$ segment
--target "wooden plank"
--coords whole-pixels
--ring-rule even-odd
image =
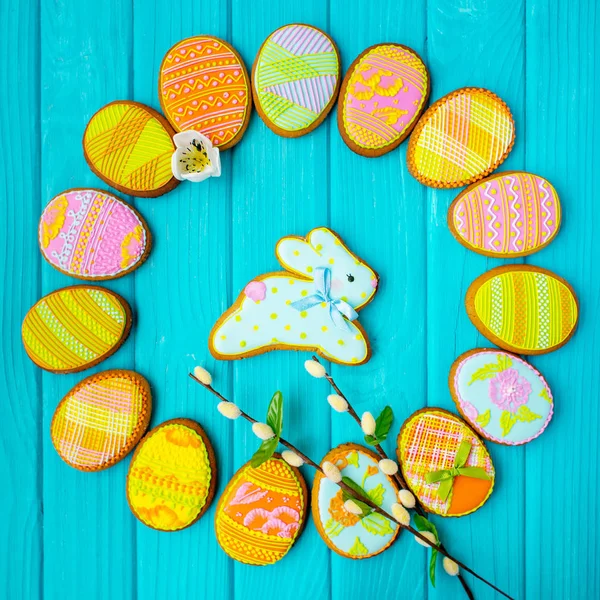
[[[43,524],[41,497],[41,374],[27,356],[21,343],[21,323],[26,312],[37,299],[40,291],[39,270],[40,258],[35,235],[39,214],[38,198],[40,186],[39,177],[22,175],[41,172],[41,159],[38,135],[29,133],[39,132],[39,22],[36,11],[24,3],[3,3],[0,8],[0,85],[7,91],[0,106],[0,147],[4,150],[0,164],[0,178],[5,220],[0,267],[0,304],[3,310],[0,325],[0,396],[2,400],[2,445],[0,451],[0,476],[4,484],[3,518],[0,527],[0,588],[8,599],[30,598],[40,594],[43,556],[42,540]]]
[[[466,1],[456,0],[449,2],[431,0],[428,4],[428,53],[433,83],[432,102],[454,89],[466,86],[481,86],[492,90],[507,102],[516,120],[517,140],[514,150],[499,170],[523,169],[525,144],[524,125],[524,4],[519,0]],[[465,290],[478,275],[502,263],[498,260],[485,258],[467,250],[455,241],[447,226],[447,208],[460,190],[430,190],[427,194],[428,219],[427,238],[427,331],[428,371],[427,404],[456,411],[448,391],[447,377],[451,364],[459,354],[475,347],[489,347],[489,342],[479,335],[468,319],[464,306]],[[433,519],[451,551],[477,571],[513,596],[522,597],[524,576],[523,530],[524,526],[523,500],[525,488],[524,465],[525,448],[503,447],[488,443],[498,475],[494,492],[488,503],[473,515],[459,519]],[[438,567],[438,585],[428,594],[433,598],[457,597],[461,592],[458,582],[450,578]],[[496,598],[496,593],[481,583],[468,578],[477,599]]]
[[[187,417],[198,421],[212,440],[218,462],[218,487],[221,491],[231,476],[231,426],[216,412],[214,398],[186,377],[196,364],[205,365],[212,373],[221,390],[227,394],[230,388],[231,367],[224,363],[216,363],[209,354],[206,341],[216,312],[226,309],[227,281],[231,260],[231,151],[222,154],[223,177],[199,184],[185,183],[161,199],[137,199],[135,204],[148,220],[156,242],[148,262],[136,275],[135,284],[138,324],[135,333],[135,365],[151,382],[156,397],[152,426],[170,418]],[[192,589],[200,598],[231,598],[232,563],[217,545],[213,523],[218,491],[214,504],[198,523],[188,529],[174,533],[157,532],[136,521],[137,557],[137,593],[140,598],[159,598],[177,597]],[[158,73],[162,59],[171,46],[184,38],[205,33],[230,39],[229,8],[218,3],[192,11],[187,3],[158,0],[150,3],[136,3],[134,13],[133,98],[159,110]]]
[[[57,404],[73,385],[91,373],[111,368],[131,368],[133,364],[133,343],[131,338],[116,354],[98,366],[83,373],[71,375],[43,374],[43,416],[44,594],[46,598],[102,598],[133,597],[135,586],[134,572],[131,567],[135,554],[132,519],[125,499],[124,486],[127,460],[102,473],[90,474],[79,472],[62,462],[52,446],[49,434],[50,421]],[[131,59],[131,3],[127,0],[92,4],[69,0],[59,3],[44,0],[41,4],[41,140],[43,157],[41,189],[38,208],[39,212],[54,195],[68,188],[90,185],[106,190],[106,185],[91,173],[84,160],[81,143],[85,125],[94,112],[108,101],[128,96],[130,81]],[[77,282],[55,270],[44,262],[41,267],[42,294]],[[133,277],[105,284],[132,302]]]
[[[380,274],[380,287],[372,303],[360,313],[360,320],[369,335],[374,355],[366,365],[352,368],[335,366],[332,370],[359,414],[367,410],[377,415],[385,405],[391,405],[396,416],[389,439],[384,446],[390,457],[395,458],[396,436],[404,419],[425,403],[426,363],[425,334],[425,237],[426,233],[425,190],[406,172],[405,145],[379,158],[369,159],[356,155],[345,145],[332,118],[329,124],[331,135],[331,224],[363,259]],[[331,0],[331,32],[341,48],[344,72],[362,50],[378,42],[397,42],[412,47],[427,61],[425,42],[425,11],[419,3],[405,1],[379,5],[376,10],[366,10],[363,3]],[[379,556],[367,560],[351,562],[337,555],[332,555],[332,599],[396,596],[399,590],[408,598],[420,599],[424,597],[426,580],[423,552],[416,550],[412,536],[401,533],[395,545]],[[351,440],[364,443],[360,429],[348,416],[334,414],[332,421],[332,441],[337,444]]]
[[[547,177],[556,187],[563,206],[563,226],[555,241],[538,255],[530,257],[526,262],[550,269],[569,281],[579,296],[581,316],[578,332],[566,346],[551,354],[534,358],[532,362],[547,376],[555,398],[555,415],[548,429],[541,438],[527,448],[526,459],[527,484],[526,488],[525,525],[527,564],[525,590],[527,596],[551,599],[599,597],[600,577],[597,566],[597,546],[590,534],[598,528],[597,500],[599,489],[597,467],[600,444],[597,433],[600,411],[597,400],[600,374],[598,369],[600,321],[597,308],[600,302],[600,284],[597,276],[600,253],[594,243],[600,220],[596,204],[595,183],[599,154],[596,142],[600,134],[596,108],[600,100],[599,55],[597,39],[599,8],[595,2],[541,2],[529,0],[527,4],[526,121],[525,125],[527,170]],[[548,516],[554,515],[551,527]]]
[[[324,125],[302,138],[287,139],[274,135],[255,112],[245,137],[233,151],[232,176],[233,195],[232,214],[232,247],[233,255],[231,286],[233,299],[254,276],[281,268],[274,257],[275,244],[284,235],[305,235],[313,228],[327,223],[328,207],[328,130]],[[303,368],[303,361],[310,357],[307,353],[274,352],[234,364],[234,399],[259,419],[265,419],[268,401],[278,388],[285,397],[284,435],[318,460],[329,450],[329,413],[322,399],[325,389],[322,382],[311,379]],[[311,518],[299,541],[285,558],[267,571],[239,564],[235,565],[235,598],[246,598],[256,589],[276,589],[278,598],[327,598],[329,594],[329,551],[318,535]],[[234,0],[232,7],[232,41],[250,68],[258,50],[268,35],[280,26],[296,22],[312,24],[328,30],[326,4],[313,0],[299,4],[267,2],[263,0],[251,3]],[[234,460],[236,469],[249,459],[259,443],[245,423],[235,423]],[[312,468],[304,467],[303,472],[310,486],[314,473]]]

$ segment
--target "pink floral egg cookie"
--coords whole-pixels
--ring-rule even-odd
[[[553,410],[553,398],[549,387],[542,375],[534,368],[516,355],[497,349],[477,349],[465,353],[458,357],[451,368],[449,379],[450,392],[460,413],[477,432],[487,439],[504,445],[520,445],[531,441],[542,433],[552,418]]]

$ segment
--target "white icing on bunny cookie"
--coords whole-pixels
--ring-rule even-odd
[[[288,236],[277,243],[276,256],[287,272],[270,273],[257,277],[247,285],[234,304],[219,320],[211,332],[209,346],[212,354],[219,359],[234,359],[278,349],[299,349],[315,351],[331,361],[343,364],[356,365],[366,362],[371,355],[365,332],[356,324],[357,312],[372,299],[377,289],[378,279],[374,271],[346,248],[335,233],[325,227],[311,230],[306,239]]]

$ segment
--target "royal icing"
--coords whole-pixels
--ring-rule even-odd
[[[549,352],[566,342],[572,334],[578,319],[578,309],[576,299],[572,291],[566,284],[551,273],[538,268],[520,265],[512,265],[495,269],[487,273],[472,284],[467,293],[467,306],[472,306],[470,316],[480,331],[498,345],[508,350],[514,349],[524,353]]]
[[[408,48],[393,44],[384,44],[372,47],[356,60],[356,64],[349,70],[344,83],[344,93],[340,100],[343,128],[346,135],[352,144],[368,150],[380,149],[390,146],[404,138],[422,111],[428,95],[429,79],[427,69],[418,55]]]
[[[286,462],[278,457],[273,457],[256,468],[246,465],[237,472],[224,491],[217,509],[215,527],[218,542],[226,553],[232,558],[243,563],[255,565],[273,564],[285,556],[298,536],[305,520],[307,503],[305,495],[305,486],[298,471],[294,471]]]
[[[424,184],[435,187],[456,187],[479,180],[492,171],[505,159],[512,147],[515,135],[513,118],[507,105],[498,97],[488,90],[475,88],[463,88],[451,93],[439,100],[428,109],[420,120],[411,137],[408,149],[408,167],[411,174]]]
[[[194,130],[205,135],[215,147],[227,148],[232,146],[240,140],[250,113],[249,80],[244,66],[239,56],[226,42],[212,36],[196,36],[179,42],[169,50],[162,63],[159,76],[159,90],[161,102],[165,115],[173,127],[178,131]]]
[[[94,471],[110,467],[121,459],[137,444],[149,422],[151,406],[151,400],[149,386],[145,379],[136,373],[129,371],[106,371],[91,376],[76,385],[58,405],[51,423],[51,439],[60,457],[71,466],[84,471]]]
[[[175,420],[158,426],[149,432],[138,447],[131,462],[127,478],[127,497],[132,510],[137,518],[143,523],[155,529],[166,531],[173,531],[185,528],[197,520],[207,507],[207,503],[214,490],[215,482],[209,454],[205,440],[196,429]]]
[[[542,433],[550,421],[553,411],[553,398],[549,387],[538,371],[517,356],[498,350],[483,350],[471,352],[458,358],[453,369],[453,395],[460,411],[471,426],[488,439],[504,444],[517,445],[526,443],[534,439]]]
[[[248,284],[234,305],[219,320],[211,333],[209,345],[214,356],[224,359],[233,359],[277,349],[298,349],[315,350],[328,359],[350,365],[366,362],[369,357],[369,346],[364,332],[345,316],[353,318],[358,310],[370,301],[376,292],[378,280],[374,271],[348,250],[333,232],[325,228],[311,230],[306,239],[288,236],[279,241],[275,253],[286,272],[262,275]],[[323,279],[330,292],[326,296],[322,295]]]
[[[83,143],[86,159],[97,175],[110,185],[126,193],[137,195],[157,196],[174,187],[177,183],[172,174],[171,161],[175,148],[171,135],[155,111],[143,105],[127,101],[118,101],[104,106],[92,117],[85,131]]]
[[[495,473],[491,458],[483,443],[461,419],[443,409],[425,409],[416,412],[405,421],[398,437],[398,456],[406,483],[419,499],[421,503],[428,511],[445,516],[461,516],[473,512],[483,505],[490,495],[493,488]],[[489,479],[482,479],[460,475],[452,477],[452,486],[449,494],[444,500],[440,494],[441,481],[427,483],[427,475],[442,470],[452,470],[456,465],[456,457],[462,442],[466,442],[471,446],[464,467],[476,467],[484,471]]]
[[[133,270],[148,252],[149,234],[139,215],[127,204],[108,193],[92,189],[79,189],[65,192],[55,197],[47,206],[42,214],[39,227],[39,239],[40,247],[45,259],[56,268],[70,275],[87,279],[104,279],[118,277]]]
[[[311,26],[294,24],[285,26],[272,33],[261,48],[257,57],[253,74],[253,86],[257,105],[267,121],[279,129],[298,134],[310,128],[320,116],[329,111],[338,85],[340,68],[337,51],[331,39],[323,32]]]
[[[312,512],[320,534],[325,537],[329,546],[339,554],[352,558],[369,558],[382,552],[394,542],[399,531],[396,523],[375,512],[362,516],[349,513],[344,506],[344,494],[341,488],[318,472],[315,476],[313,492]],[[396,502],[397,489],[391,478],[379,471],[377,459],[364,448],[351,444],[345,444],[330,451],[323,460],[330,461],[340,469],[343,477],[347,477],[360,486],[374,503],[390,514],[392,505]]]
[[[449,215],[451,229],[459,241],[474,251],[503,255],[522,255],[532,253],[549,243],[558,232],[561,216],[560,202],[555,190],[547,180],[538,176],[526,173],[499,173],[475,185],[459,195],[450,208]]]
[[[42,368],[57,372],[74,372],[83,370],[105,358],[115,352],[129,332],[131,324],[128,316],[129,308],[124,300],[109,290],[85,286],[76,286],[55,291],[41,299],[28,312],[22,325],[22,338],[26,350],[31,359]]]

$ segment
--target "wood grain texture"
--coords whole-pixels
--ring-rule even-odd
[[[213,528],[216,501],[196,525],[176,534],[153,531],[137,521],[127,506],[124,484],[130,457],[103,473],[81,473],[64,465],[52,447],[48,428],[57,403],[71,387],[89,374],[111,368],[135,369],[150,381],[154,401],[153,426],[173,417],[197,419],[212,441],[219,467],[217,499],[234,472],[250,458],[259,443],[245,421],[228,422],[217,414],[215,399],[186,376],[196,363],[211,370],[217,388],[260,420],[277,388],[285,397],[284,435],[318,460],[338,443],[363,440],[350,416],[331,412],[326,402],[329,386],[303,371],[307,353],[275,352],[239,362],[216,361],[208,352],[207,339],[211,326],[253,276],[279,268],[274,252],[278,238],[324,225],[332,227],[382,277],[379,292],[359,317],[374,347],[372,361],[361,367],[330,366],[358,413],[391,405],[397,418],[385,449],[393,455],[395,435],[407,415],[427,405],[455,410],[446,384],[450,365],[461,352],[488,345],[469,322],[464,307],[465,290],[480,273],[507,262],[474,254],[456,242],[447,228],[445,212],[459,190],[430,190],[417,183],[406,171],[406,144],[379,159],[368,159],[350,152],[338,134],[334,110],[317,130],[296,140],[277,137],[254,113],[240,145],[222,153],[222,177],[197,185],[185,183],[160,199],[129,199],[147,220],[155,245],[147,262],[131,275],[105,285],[127,299],[135,313],[132,335],[116,354],[92,370],[69,376],[40,372],[25,355],[19,336],[24,313],[44,294],[76,282],[43,262],[36,244],[37,220],[47,201],[65,189],[84,186],[107,188],[85,164],[80,140],[87,121],[106,102],[128,98],[158,109],[157,78],[162,56],[175,42],[192,35],[213,34],[230,42],[249,67],[265,38],[280,25],[301,21],[321,28],[333,38],[341,52],[342,72],[368,46],[385,41],[409,45],[422,56],[432,74],[432,102],[460,86],[486,86],[503,98],[514,112],[517,138],[514,150],[500,170],[528,170],[549,179],[562,199],[564,222],[555,241],[538,254],[516,261],[551,269],[574,285],[582,307],[579,329],[564,349],[530,360],[550,383],[556,402],[554,419],[541,437],[519,449],[487,443],[497,469],[495,493],[480,511],[460,519],[433,518],[450,551],[517,598],[553,600],[599,597],[600,579],[596,544],[600,407],[598,403],[600,348],[600,254],[593,242],[600,219],[595,203],[600,76],[598,72],[598,9],[594,0],[472,0],[384,1],[372,6],[358,0],[310,0],[294,5],[286,2],[226,0],[198,6],[176,0],[38,1],[0,5],[0,84],[9,92],[0,106],[0,196],[7,219],[0,248],[1,353],[0,388],[2,403],[0,468],[5,484],[0,542],[0,586],[6,598],[164,599],[193,595],[219,600],[246,600],[268,590],[280,600],[404,597],[415,599],[464,598],[459,583],[438,570],[435,590],[426,576],[428,553],[404,533],[382,556],[354,562],[330,552],[311,521],[284,561],[262,569],[232,562],[218,546]],[[499,597],[476,580],[472,584],[477,600]],[[310,488],[314,471],[302,468]]]

